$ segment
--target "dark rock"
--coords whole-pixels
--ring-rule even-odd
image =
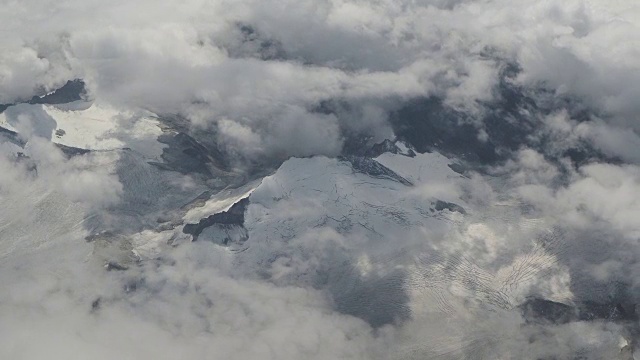
[[[109,231],[102,231],[97,233],[86,236],[85,239],[86,242],[93,242],[98,240],[109,239],[116,237],[116,236],[113,232]]]
[[[199,235],[207,228],[216,225],[236,225],[244,228],[244,215],[249,203],[249,198],[244,198],[234,204],[226,211],[212,215],[200,220],[198,224],[186,224],[183,229],[183,233],[192,235],[195,242]]]
[[[86,90],[84,81],[80,79],[73,79],[75,80],[70,80],[61,87],[48,94],[33,96],[30,100],[26,101],[24,100],[9,104],[0,104],[0,113],[4,112],[7,108],[21,103],[36,104],[63,104],[70,103],[74,101],[83,100],[86,98]]]
[[[54,143],[54,145],[60,149],[67,157],[71,157],[85,154],[91,152],[91,150],[63,145],[62,144]]]
[[[525,303],[519,306],[521,312],[526,322],[531,323],[542,323],[563,324],[578,320],[578,312],[576,308],[565,304],[538,298],[527,299]]]
[[[457,212],[464,215],[466,212],[464,208],[454,203],[447,202],[439,200],[437,200],[435,204],[435,210],[439,211],[448,210],[452,212]]]
[[[3,127],[0,127],[0,133],[7,134],[13,136],[17,136],[18,134],[17,132],[7,129]]]
[[[25,141],[21,139],[18,133],[2,127],[0,127],[0,142],[7,141],[16,145],[22,148],[26,145]]]
[[[636,313],[635,304],[609,303],[599,303],[590,301],[580,302],[578,306],[579,310],[579,319],[586,321],[601,319],[609,321],[638,321],[638,314]]]
[[[407,105],[392,115],[392,122],[396,134],[414,147],[421,153],[436,151],[457,155],[466,160],[484,163],[493,163],[500,159],[495,145],[489,141],[483,142],[478,139],[479,129],[466,119],[466,115],[449,108],[439,98],[429,98],[410,101]]]
[[[112,270],[119,271],[125,271],[129,269],[129,267],[118,263],[113,261],[109,261],[105,266],[105,267],[107,270],[108,271],[114,271]]]
[[[97,298],[97,299],[92,302],[91,307],[91,311],[94,312],[100,310],[101,305],[101,301],[102,301],[100,297]]]
[[[208,176],[212,176],[213,169],[226,169],[226,164],[222,161],[223,155],[214,150],[211,150],[201,144],[195,139],[186,133],[178,132],[171,132],[161,135],[158,139],[158,141],[167,145],[163,150],[162,158],[164,163],[149,162],[153,165],[163,169],[179,172],[185,174],[199,173]]]
[[[86,95],[86,90],[84,81],[80,79],[69,80],[68,82],[60,88],[50,93],[43,96],[35,96],[27,103],[34,104],[62,104],[71,103],[71,102],[85,99]]]
[[[454,163],[453,164],[449,164],[448,167],[453,171],[459,174],[463,175],[466,173],[467,169],[466,167],[460,164]]]
[[[388,139],[385,139],[383,142],[375,144],[366,152],[366,156],[374,158],[386,153],[399,154],[399,148],[395,144],[395,143]]]
[[[559,98],[551,91],[541,88],[526,88],[519,85],[514,81],[520,70],[515,64],[505,64],[499,82],[493,90],[494,96],[491,101],[477,103],[481,110],[475,115],[452,108],[445,103],[444,99],[436,97],[418,98],[411,100],[389,116],[396,135],[411,145],[420,153],[435,151],[451,156],[457,157],[473,165],[494,165],[505,161],[511,157],[513,153],[524,146],[540,149],[552,160],[568,156],[575,162],[581,164],[593,159],[609,159],[596,149],[586,144],[580,144],[568,149],[561,149],[556,145],[548,146],[555,141],[542,121],[548,115],[560,109],[569,111],[571,118],[580,121],[590,121],[591,115],[577,100]]]
[[[354,171],[378,178],[386,178],[400,183],[407,186],[412,186],[413,184],[409,181],[373,159],[367,157],[349,156],[345,156],[338,158],[341,160],[350,163]]]
[[[255,57],[265,61],[284,60],[288,57],[281,42],[276,39],[270,38],[261,33],[253,26],[246,24],[238,24],[237,29],[239,32],[240,44],[228,47],[229,55],[236,58]]]
[[[602,320],[614,322],[637,322],[639,318],[637,313],[635,304],[609,303],[600,303],[592,301],[582,301],[578,302],[573,306],[544,299],[536,298],[531,298],[521,305],[519,307],[526,321],[531,322],[537,322],[544,321],[556,324],[562,324],[575,321],[593,321]]]

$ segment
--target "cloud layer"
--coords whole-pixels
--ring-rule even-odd
[[[57,123],[41,105],[20,104],[6,108],[1,116],[20,135],[0,135],[0,283],[0,346],[0,357],[30,359],[51,358],[272,359],[407,359],[430,355],[470,358],[570,358],[579,350],[594,359],[620,355],[620,340],[637,338],[637,325],[610,321],[579,321],[558,325],[529,325],[514,308],[533,295],[579,307],[587,303],[634,305],[640,300],[637,281],[640,198],[640,71],[640,8],[631,1],[431,0],[284,0],[148,1],[24,0],[1,5],[0,16],[0,104],[20,103],[53,91],[72,79],[84,79],[90,99],[117,111],[118,132],[137,128],[139,112],[174,120],[190,134],[252,164],[278,164],[291,157],[329,156],[290,160],[254,194],[247,215],[256,225],[251,249],[238,255],[207,241],[172,247],[183,238],[163,239],[151,261],[132,257],[129,235],[142,237],[172,223],[188,202],[219,185],[196,176],[161,171],[146,162],[142,141],[156,141],[133,137],[121,141],[141,144],[121,151],[99,151],[70,157],[51,143]],[[366,231],[344,232],[360,214],[337,219],[323,218],[331,192],[290,194],[282,189],[295,189],[295,164],[313,164],[303,172],[346,186],[359,174],[333,158],[394,136],[398,126],[389,120],[410,105],[431,99],[455,116],[442,120],[444,129],[468,124],[473,140],[483,144],[499,141],[487,120],[498,121],[498,128],[527,128],[520,119],[534,118],[533,127],[499,161],[451,179],[427,181],[414,173],[416,161],[393,170],[416,184],[409,193],[396,183],[397,191],[384,205],[413,206],[410,216],[398,211],[396,219],[420,215],[434,200],[463,204],[465,215],[445,210],[443,229],[424,226],[389,227],[380,240]],[[447,303],[477,300],[472,311],[450,310],[422,315],[415,309],[426,291],[417,285],[443,278]],[[444,261],[427,262],[434,272],[407,271],[411,252],[427,248]],[[271,238],[260,220],[283,224],[309,221],[308,231]],[[515,286],[507,297],[513,307],[495,305],[504,300],[494,286],[501,281]],[[563,246],[550,249],[544,239],[532,245],[533,234],[560,237]],[[510,278],[523,261],[535,274],[523,279]],[[496,105],[516,107],[504,112],[522,117],[488,117]],[[520,102],[505,99],[504,83],[517,90]],[[460,280],[471,273],[482,280],[472,286]],[[103,259],[120,259],[106,271]],[[338,167],[344,174],[327,174],[325,169]],[[402,271],[387,263],[404,260]],[[500,309],[481,312],[487,302]],[[354,302],[372,307],[354,310]]]
[[[3,6],[3,52],[0,102],[8,103],[56,88],[75,77],[87,80],[94,95],[122,106],[143,107],[159,113],[184,113],[196,126],[221,127],[221,139],[249,154],[308,155],[309,150],[289,141],[288,129],[299,129],[297,138],[318,153],[333,155],[340,151],[345,130],[351,129],[382,136],[380,117],[404,99],[422,96],[440,96],[456,108],[475,109],[477,101],[492,100],[492,87],[497,84],[501,63],[517,63],[522,69],[517,81],[528,86],[542,86],[562,96],[581,98],[609,122],[622,128],[638,130],[634,94],[638,92],[634,59],[638,48],[631,40],[638,36],[637,11],[622,1],[613,5],[592,1],[572,1],[562,4],[521,0],[482,2],[313,1],[263,2],[190,1],[178,7],[166,2],[149,2],[97,4],[70,1],[58,2],[37,1]],[[323,101],[347,100],[355,109],[336,118],[315,113]],[[379,116],[371,116],[365,109],[374,105],[381,109]],[[45,17],[41,9],[52,9]]]

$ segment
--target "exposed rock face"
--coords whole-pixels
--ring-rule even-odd
[[[526,301],[526,302],[519,306],[525,320],[531,323],[545,323],[562,324],[578,320],[579,318],[578,310],[573,306],[538,298],[534,298]]]
[[[211,176],[225,167],[221,160],[221,156],[214,157],[211,150],[200,144],[197,140],[185,133],[179,132],[167,132],[158,138],[158,142],[169,145],[163,149],[162,158],[164,163],[152,162],[150,163],[164,169],[175,171],[185,174],[199,173],[207,176]]]
[[[80,79],[75,79],[73,80],[69,80],[66,84],[50,93],[39,96],[33,96],[29,101],[19,101],[13,104],[0,104],[0,113],[4,112],[9,107],[20,103],[35,104],[49,104],[53,105],[60,104],[66,104],[71,102],[85,99],[87,93],[86,90],[84,81]]]
[[[413,184],[411,182],[397,174],[388,168],[382,165],[375,160],[367,157],[347,156],[342,158],[344,160],[350,163],[354,171],[363,173],[364,174],[375,177],[386,178],[396,181],[402,184],[407,186],[411,186]]]
[[[231,242],[241,243],[248,239],[248,235],[244,228],[245,212],[249,203],[249,198],[244,198],[233,205],[229,210],[211,215],[201,220],[196,224],[186,224],[183,229],[183,232],[193,236],[193,241],[196,241],[205,230],[209,229],[211,240],[227,245]]]
[[[455,110],[445,104],[443,99],[437,97],[417,98],[410,101],[390,116],[397,137],[409,143],[420,153],[435,151],[478,165],[496,164],[509,158],[513,151],[524,146],[535,148],[544,153],[548,136],[538,133],[546,128],[541,122],[544,117],[561,108],[569,112],[573,118],[581,122],[589,121],[589,116],[580,104],[572,104],[570,100],[559,99],[547,90],[541,89],[525,89],[512,80],[518,75],[518,67],[512,64],[506,64],[496,87],[495,99],[489,102],[479,104],[482,114],[479,119],[470,117],[468,113]],[[545,154],[551,158],[570,157],[575,163],[583,163],[594,158],[607,158],[601,152],[585,143],[578,147],[569,148],[559,153],[551,153]]]
[[[86,90],[84,81],[80,79],[66,81],[68,82],[60,88],[50,93],[43,96],[35,96],[27,103],[34,104],[64,104],[85,99],[87,93]]]
[[[439,200],[437,200],[435,204],[435,210],[440,211],[444,210],[448,210],[452,212],[457,212],[464,215],[466,212],[463,207],[460,206],[456,204]]]

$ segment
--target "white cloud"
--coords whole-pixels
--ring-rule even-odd
[[[44,1],[7,5],[3,11],[4,27],[20,35],[0,39],[9,49],[0,64],[4,73],[0,99],[5,102],[30,96],[40,87],[49,91],[74,76],[85,78],[98,97],[122,105],[147,108],[157,112],[183,113],[197,124],[210,126],[225,118],[241,121],[255,133],[269,133],[258,148],[264,151],[281,153],[283,149],[269,149],[275,144],[286,143],[288,127],[278,126],[284,105],[312,111],[323,99],[368,100],[379,103],[385,100],[437,94],[445,97],[451,106],[474,110],[474,102],[491,100],[493,86],[497,83],[498,67],[484,56],[488,48],[523,67],[520,81],[529,84],[541,83],[567,95],[584,96],[613,115],[611,121],[637,129],[633,96],[638,80],[626,75],[636,73],[632,60],[637,47],[627,41],[638,32],[633,23],[636,12],[618,5],[604,8],[597,2],[571,1],[561,5],[521,1],[476,2],[299,1],[274,4],[266,2],[189,1],[177,8],[166,2],[115,3],[91,5],[69,0],[61,3]],[[240,22],[254,28],[254,42],[277,42],[290,62],[229,58],[230,50],[241,45],[241,36],[233,29]],[[334,154],[342,147],[338,136],[328,140],[321,153]],[[45,20],[38,11],[26,11],[30,7],[53,9]],[[348,118],[340,119],[343,129],[353,120]],[[378,121],[357,120],[377,128]],[[294,143],[288,155],[300,154]],[[22,22],[14,14],[24,14]]]
[[[154,357],[161,359],[213,359],[221,356],[231,359],[262,357],[269,359],[296,359],[305,356],[315,359],[335,358],[360,359],[375,351],[375,343],[368,325],[359,320],[331,312],[319,293],[299,288],[276,287],[260,281],[235,279],[217,264],[224,255],[214,244],[205,242],[180,249],[172,255],[174,266],[164,266],[160,271],[152,264],[127,277],[101,271],[99,264],[83,261],[82,249],[91,245],[55,246],[46,253],[16,257],[3,266],[2,281],[11,281],[11,292],[0,292],[3,305],[0,310],[4,320],[0,328],[3,357],[34,359],[44,356],[55,359],[91,356],[96,359]],[[124,294],[122,282],[137,281],[138,286],[134,293]],[[27,262],[17,271],[8,265]],[[92,311],[92,303],[99,298],[101,302]]]
[[[592,287],[578,276],[601,283],[614,278],[635,286],[638,229],[640,180],[638,166],[595,163],[577,166],[566,159],[546,159],[585,144],[628,163],[640,163],[639,118],[639,7],[630,1],[569,0],[564,2],[520,0],[470,1],[217,0],[149,1],[26,0],[9,2],[0,8],[0,104],[26,100],[58,88],[71,78],[84,78],[92,96],[119,109],[181,115],[227,148],[253,159],[339,155],[348,132],[370,135],[377,140],[394,137],[387,116],[413,98],[436,96],[473,120],[482,113],[480,103],[491,101],[505,61],[522,68],[514,84],[530,88],[546,87],[558,98],[571,98],[584,104],[595,114],[588,123],[572,119],[568,109],[553,109],[535,136],[549,141],[550,150],[522,148],[491,174],[474,174],[462,185],[450,181],[416,185],[412,202],[437,197],[465,200],[474,211],[469,222],[445,234],[442,229],[385,233],[404,246],[432,238],[434,248],[471,257],[496,273],[508,271],[531,245],[529,230],[513,225],[525,210],[518,208],[512,218],[485,206],[503,198],[518,197],[544,220],[567,227],[575,259],[538,256],[541,263],[557,262],[548,278],[535,278],[516,294],[519,300],[533,292],[557,299],[579,298]],[[260,256],[236,260],[207,242],[163,252],[167,265],[148,263],[125,274],[104,271],[91,255],[93,245],[84,242],[96,215],[116,220],[129,216],[147,227],[156,220],[123,207],[104,214],[128,195],[151,207],[165,205],[154,194],[169,192],[155,172],[135,169],[132,182],[153,182],[158,187],[145,192],[123,180],[117,153],[92,153],[68,159],[49,142],[56,123],[42,110],[24,105],[7,109],[3,116],[28,144],[22,149],[0,144],[0,281],[8,286],[0,290],[0,354],[9,358],[70,358],[79,353],[92,358],[194,358],[353,359],[388,358],[386,351],[407,345],[442,353],[464,347],[466,339],[483,339],[498,327],[494,350],[521,358],[564,354],[578,347],[592,348],[596,358],[611,348],[621,330],[612,325],[579,324],[521,330],[522,318],[514,311],[456,320],[432,318],[373,331],[363,320],[336,312],[324,294],[295,282],[311,275],[324,259],[343,260],[342,245],[369,245],[364,231],[350,237],[325,227],[291,235],[291,244],[262,243]],[[256,197],[269,204],[256,204],[249,216],[275,210],[280,223],[321,215],[325,205],[312,196],[276,201],[280,185],[266,181]],[[441,327],[462,340],[446,344],[421,344],[420,336],[431,336]],[[202,190],[191,178],[171,178],[186,191]],[[542,346],[529,346],[525,335],[541,337]],[[121,287],[133,281],[139,288],[126,295]],[[101,297],[101,310],[91,312],[91,302]],[[617,260],[599,259],[592,249],[603,249],[602,253]],[[275,253],[282,255],[272,267],[265,265]],[[15,152],[24,151],[29,157],[15,162]],[[458,281],[450,291],[465,291]]]

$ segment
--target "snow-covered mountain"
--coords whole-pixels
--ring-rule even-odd
[[[15,161],[25,162],[34,174],[31,194],[9,194],[34,208],[4,208],[16,220],[6,221],[1,233],[14,241],[2,242],[2,257],[6,259],[37,254],[36,249],[49,243],[74,248],[72,239],[85,238],[84,245],[71,252],[110,271],[123,271],[129,279],[123,295],[153,291],[143,270],[152,264],[159,267],[174,250],[193,242],[214,244],[233,277],[264,279],[278,287],[295,287],[317,291],[337,313],[360,319],[374,329],[399,328],[386,356],[404,359],[427,356],[470,356],[479,352],[486,358],[513,351],[512,344],[525,334],[537,334],[541,323],[551,323],[569,333],[586,320],[607,321],[618,326],[635,318],[635,310],[628,305],[587,302],[574,298],[562,257],[566,252],[562,227],[555,219],[540,217],[518,198],[494,198],[482,194],[483,188],[502,183],[501,176],[494,176],[494,185],[480,179],[470,163],[445,157],[437,152],[419,152],[410,143],[388,139],[363,152],[332,158],[321,156],[288,159],[266,176],[226,168],[219,154],[155,114],[122,112],[100,103],[77,100],[69,104],[25,104],[10,106],[0,115],[4,145],[12,149]],[[73,201],[73,180],[92,170],[81,165],[88,158],[104,172],[104,177],[118,180],[117,199],[102,210],[78,207]],[[57,165],[70,168],[57,174],[41,155],[41,138],[58,146]],[[610,338],[611,346],[626,346],[636,327],[621,327],[619,338]],[[419,340],[424,324],[440,323],[439,335]],[[95,311],[116,299],[97,296],[86,300]],[[48,235],[40,237],[22,230],[35,224]],[[63,185],[53,189],[44,182],[61,174]],[[592,345],[566,338],[575,347],[596,350]],[[37,218],[23,216],[36,210]],[[7,205],[19,203],[6,198]]]
[[[640,145],[638,48],[640,9],[630,1],[572,0],[566,2],[439,0],[241,0],[129,1],[27,0],[5,2],[0,8],[0,324],[0,359],[180,359],[283,360],[489,359],[566,360],[640,359],[640,281]]]

